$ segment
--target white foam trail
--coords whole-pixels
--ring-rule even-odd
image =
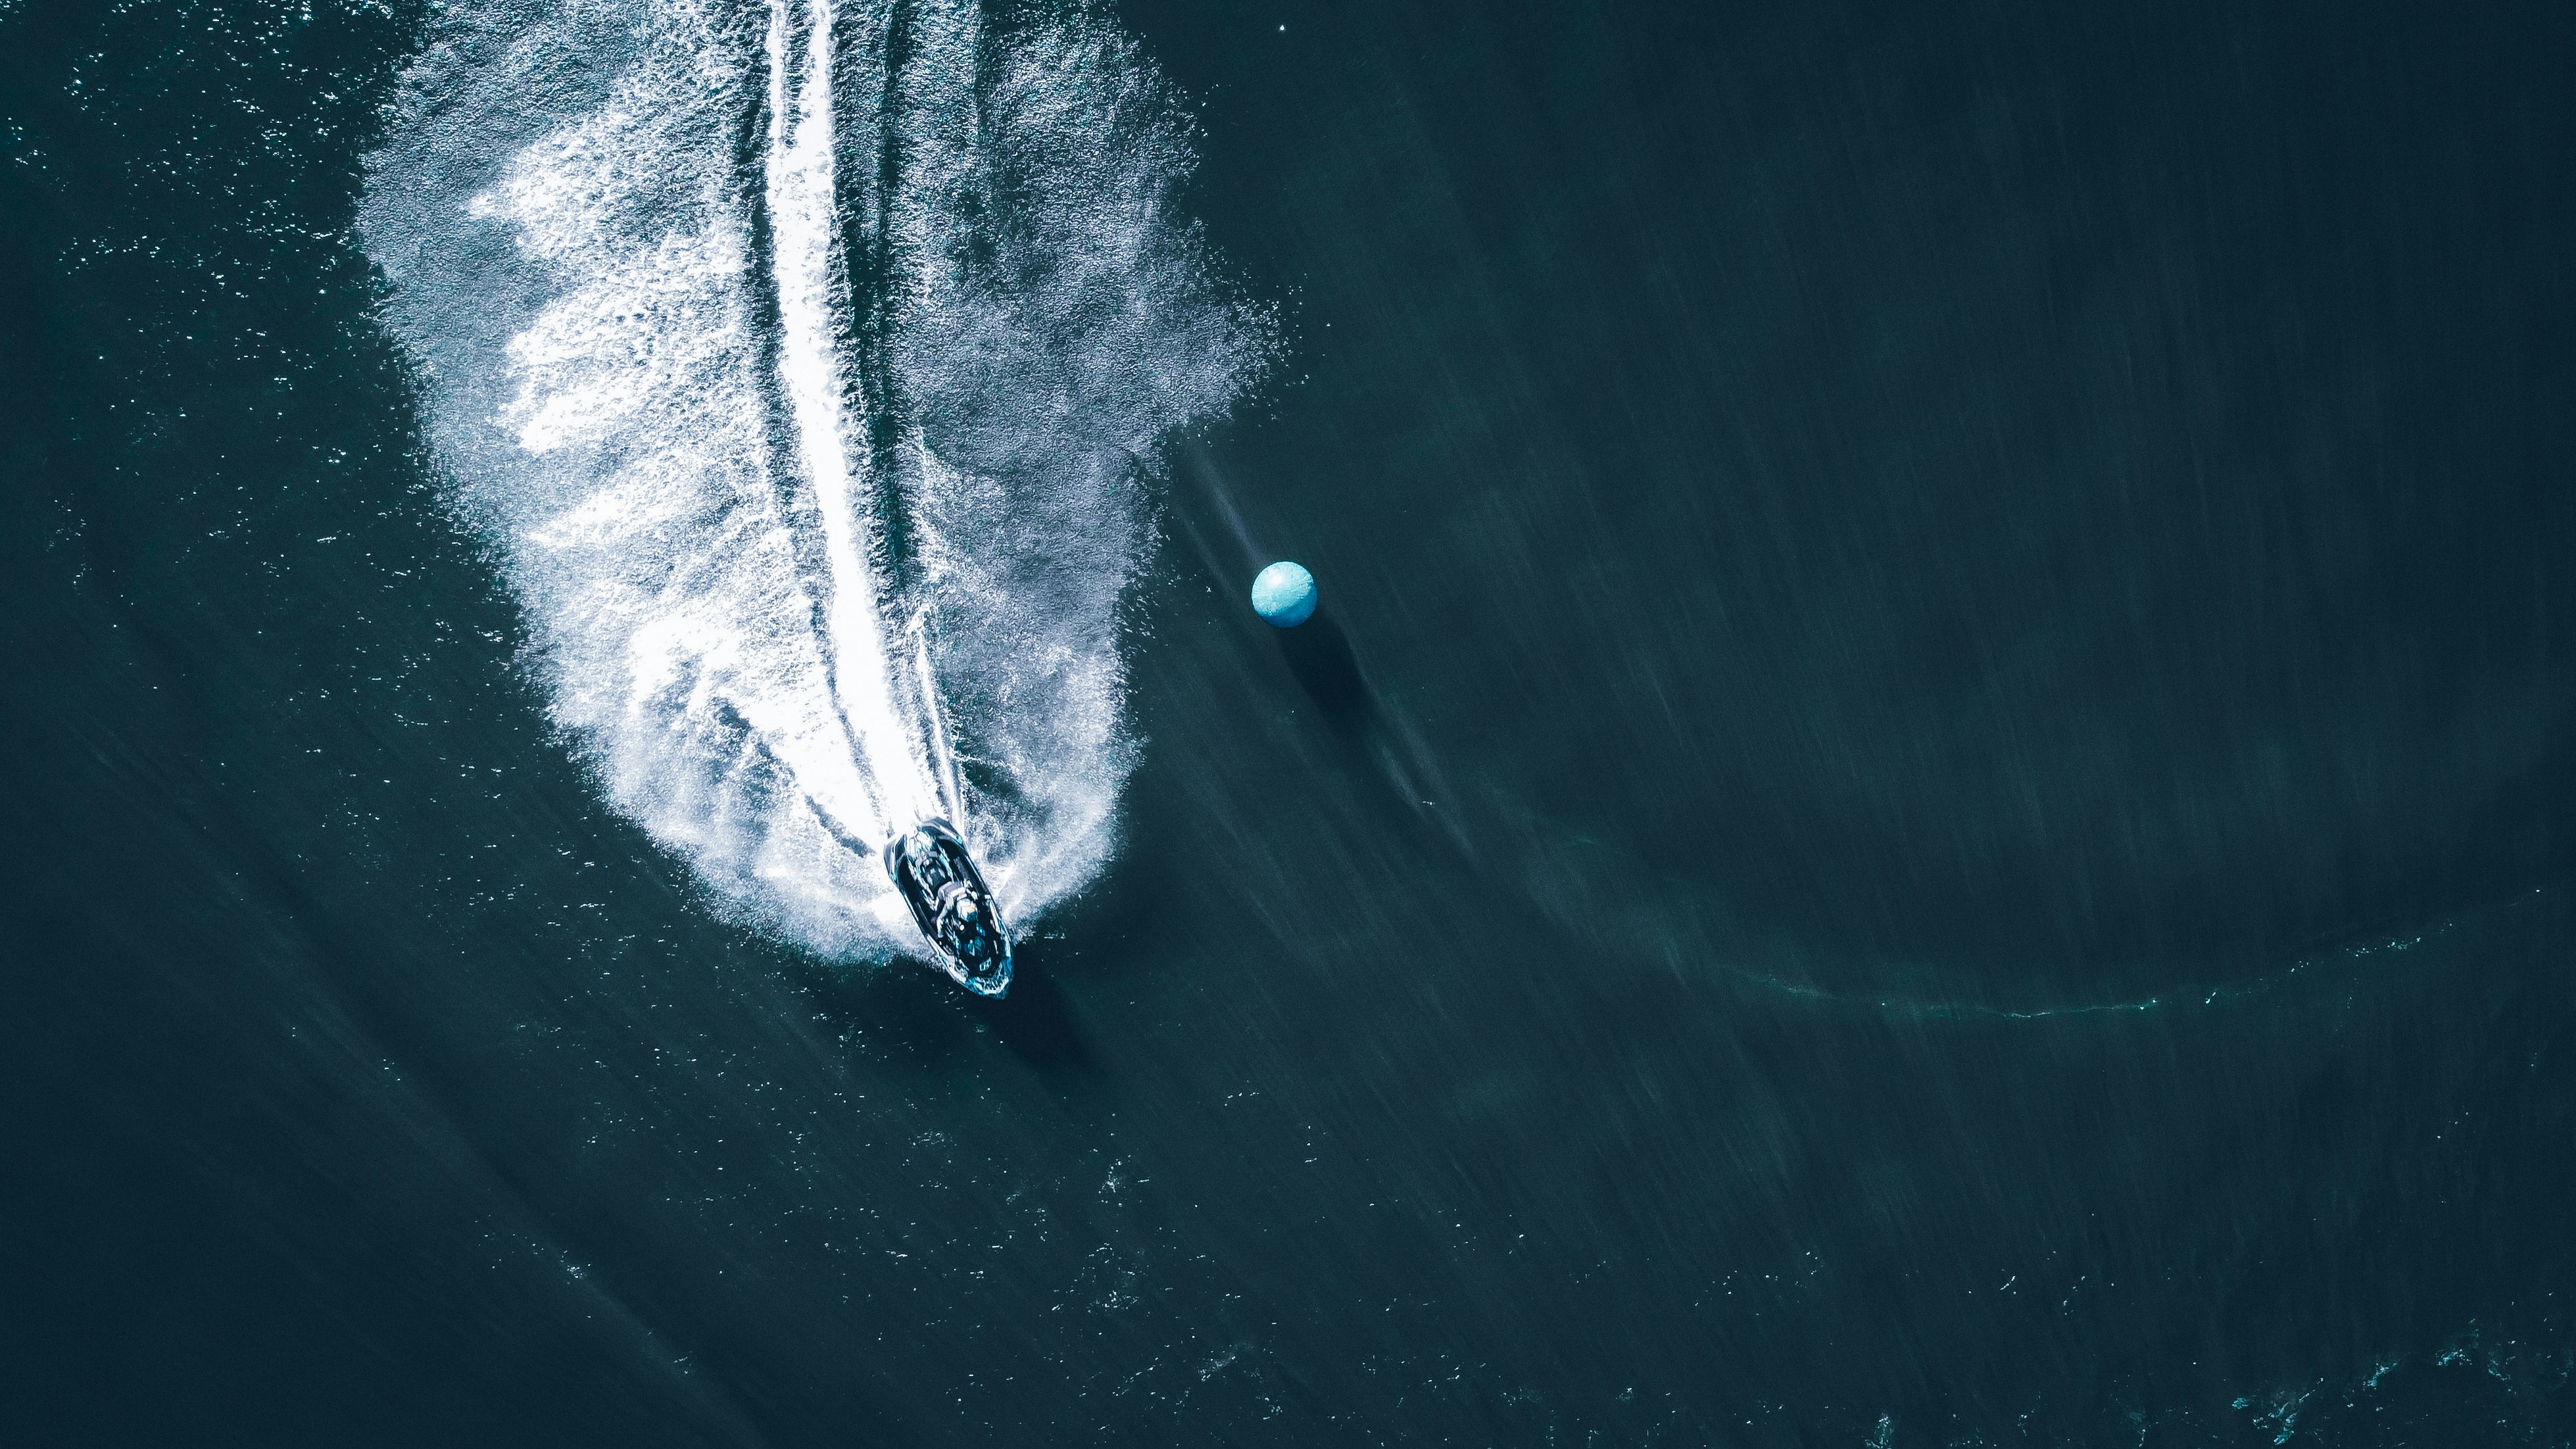
[[[869,555],[874,550],[856,495],[860,485],[851,454],[865,444],[852,436],[842,402],[848,384],[836,342],[836,302],[848,296],[832,275],[838,229],[834,193],[833,5],[830,0],[812,0],[810,30],[795,38],[790,0],[772,0],[767,50],[770,78],[767,189],[780,339],[778,369],[791,410],[804,474],[820,514],[827,572],[823,610],[836,699],[873,788],[868,833],[877,840],[936,810],[921,744],[894,702],[879,606],[881,589]],[[802,38],[801,54],[791,56],[792,40]],[[842,819],[858,818],[845,805]]]
[[[830,956],[878,956],[912,934],[876,862],[852,847],[943,807],[958,818],[1016,926],[1083,886],[1109,856],[1118,791],[1133,763],[1117,615],[1145,543],[1151,460],[1171,428],[1227,408],[1265,363],[1269,322],[1213,286],[1196,230],[1169,205],[1191,162],[1186,114],[1129,43],[1094,16],[1062,12],[996,31],[969,0],[778,0],[753,11],[687,0],[461,7],[412,72],[387,147],[372,159],[361,235],[391,284],[383,318],[420,369],[425,422],[460,512],[482,531],[525,610],[531,667],[608,800],[691,863],[724,907]],[[894,619],[912,620],[910,683],[895,679]]]

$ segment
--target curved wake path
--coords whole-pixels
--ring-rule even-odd
[[[525,611],[529,658],[558,724],[614,806],[691,864],[720,908],[833,958],[882,957],[912,935],[872,847],[923,814],[955,818],[1016,925],[1084,886],[1108,858],[1117,798],[1133,762],[1117,616],[1144,555],[1160,443],[1176,428],[1226,411],[1268,365],[1272,321],[1219,285],[1197,230],[1171,203],[1194,163],[1187,113],[1128,39],[1081,11],[995,27],[971,0],[772,0],[763,8],[616,0],[607,5],[492,4],[458,8],[410,72],[387,147],[372,158],[360,234],[390,283],[383,318],[418,368],[426,423],[455,509],[482,534]]]

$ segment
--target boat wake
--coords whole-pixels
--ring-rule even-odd
[[[912,941],[915,926],[874,851],[924,819],[952,821],[1010,921],[1022,925],[1091,879],[1111,851],[1116,800],[1136,755],[1125,725],[1119,610],[1144,556],[1159,443],[1179,426],[1223,412],[1258,379],[1272,351],[1270,315],[1225,289],[1174,196],[1194,164],[1187,113],[1131,41],[1085,10],[992,23],[971,0],[776,0],[760,5],[626,4],[457,8],[411,72],[386,146],[371,158],[360,235],[388,282],[382,316],[419,371],[426,424],[457,509],[486,538],[522,605],[553,715],[616,807],[689,862],[725,908],[829,957],[877,957]]]

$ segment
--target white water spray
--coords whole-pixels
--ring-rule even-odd
[[[384,319],[420,369],[427,425],[459,511],[482,531],[521,603],[552,712],[615,806],[692,864],[722,906],[832,957],[880,956],[912,932],[868,847],[921,815],[948,813],[971,842],[1014,925],[1083,886],[1109,856],[1118,791],[1132,765],[1117,614],[1143,555],[1152,460],[1171,429],[1228,408],[1265,364],[1269,323],[1215,287],[1194,228],[1169,205],[1191,162],[1185,113],[1128,41],[1085,12],[1063,12],[997,33],[969,0],[775,0],[749,11],[688,0],[458,10],[413,70],[389,145],[373,159],[361,233],[391,284]]]

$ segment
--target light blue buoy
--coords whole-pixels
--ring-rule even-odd
[[[1316,610],[1318,592],[1314,578],[1306,568],[1294,562],[1280,561],[1268,565],[1256,577],[1251,588],[1251,600],[1255,609],[1266,622],[1283,629],[1295,627],[1305,622]]]

